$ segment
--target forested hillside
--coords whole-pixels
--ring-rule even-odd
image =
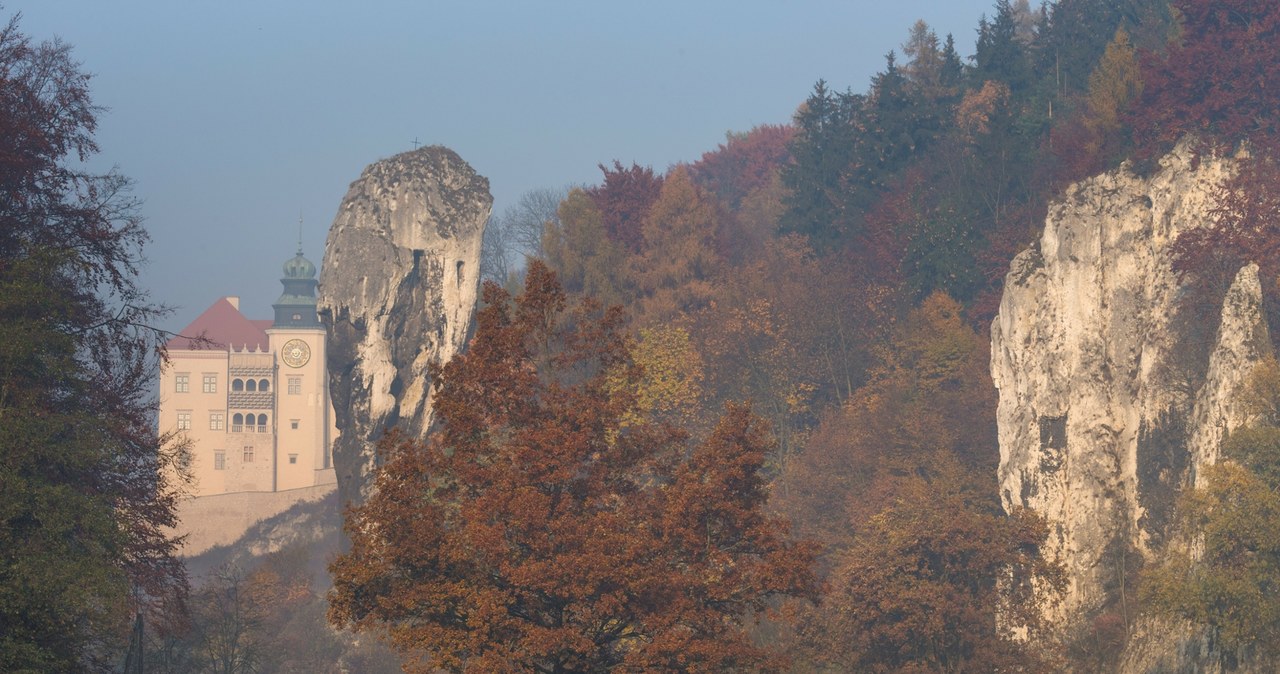
[[[1268,289],[1276,281],[1274,220],[1277,9],[1263,1],[1063,0],[1040,7],[1000,0],[977,27],[976,53],[967,58],[923,20],[911,25],[864,92],[835,91],[820,79],[789,123],[734,133],[696,162],[659,172],[647,166],[602,163],[599,185],[538,192],[492,222],[487,259],[545,258],[568,291],[626,307],[633,358],[645,369],[637,397],[650,415],[705,433],[727,403],[746,401],[767,420],[778,442],[768,461],[772,508],[788,516],[794,536],[824,545],[818,566],[827,588],[821,604],[799,608],[795,631],[773,632],[803,671],[1010,671],[1040,667],[1108,671],[1129,635],[1130,616],[1095,615],[1065,644],[1039,640],[1028,579],[1052,588],[1057,569],[1035,551],[1046,530],[1034,512],[1003,513],[996,491],[995,393],[988,372],[988,331],[1012,257],[1038,239],[1049,203],[1070,183],[1130,161],[1140,173],[1184,138],[1199,152],[1230,155],[1243,147],[1251,157],[1222,192],[1221,221],[1179,240],[1177,269],[1196,292],[1186,302],[1219,302],[1238,268],[1250,261],[1262,263]],[[1180,615],[1202,623],[1225,618],[1194,603],[1176,603]],[[506,269],[494,279],[519,287],[518,274]],[[1143,610],[1168,610],[1168,593]],[[1024,628],[1031,641],[1009,639],[1013,627]]]

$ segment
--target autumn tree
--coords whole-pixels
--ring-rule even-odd
[[[1080,110],[1067,121],[1053,130],[1055,152],[1062,165],[1060,172],[1065,179],[1080,179],[1119,163],[1130,151],[1129,130],[1125,122],[1129,107],[1140,93],[1142,87],[1136,49],[1131,42],[1129,33],[1121,27],[1106,48],[1100,61],[1089,76],[1087,90]]]
[[[818,257],[801,236],[789,235],[772,240],[755,258],[736,267],[717,282],[713,299],[690,326],[690,334],[706,364],[708,396],[716,401],[750,400],[755,411],[766,417],[779,441],[779,461],[799,447],[823,406],[843,400],[864,381],[869,346],[881,333],[888,290],[863,278],[853,262],[840,256]]]
[[[1181,44],[1170,47],[1165,55],[1149,54],[1143,59],[1143,94],[1131,117],[1139,153],[1147,158],[1164,151],[1189,133],[1204,141],[1232,146],[1241,141],[1280,137],[1280,33],[1280,7],[1266,0],[1176,0],[1171,3],[1183,16]]]
[[[638,252],[643,242],[642,230],[650,207],[658,197],[663,184],[663,177],[655,173],[651,167],[643,167],[634,163],[629,167],[624,167],[620,161],[615,160],[612,170],[601,163],[599,167],[603,175],[603,184],[586,189],[586,193],[592,200],[600,212],[605,231],[612,240],[632,252]]]
[[[688,330],[678,326],[668,325],[640,329],[630,349],[634,362],[640,366],[642,373],[638,381],[633,381],[627,369],[618,370],[614,375],[616,386],[632,386],[635,399],[634,409],[623,419],[624,424],[643,423],[654,420],[667,421],[684,428],[697,427],[705,408],[704,367],[701,355],[692,344]]]
[[[1139,156],[1149,159],[1168,149],[1175,142],[1187,136],[1198,149],[1225,155],[1244,149],[1233,175],[1220,186],[1213,220],[1209,225],[1180,235],[1175,247],[1175,269],[1188,274],[1203,294],[1219,296],[1243,264],[1257,262],[1268,282],[1280,277],[1276,254],[1280,249],[1280,231],[1276,216],[1280,209],[1280,125],[1280,28],[1280,9],[1275,3],[1246,0],[1219,2],[1180,0],[1173,3],[1183,16],[1182,40],[1162,57],[1149,54],[1142,60],[1143,92],[1130,117]]]
[[[1132,102],[1141,92],[1142,87],[1135,49],[1131,43],[1128,32],[1120,28],[1106,48],[1098,65],[1090,75],[1086,103],[1085,125],[1091,136],[1085,147],[1076,149],[1088,156],[1096,157],[1106,165],[1114,162],[1129,151],[1123,118]]]
[[[989,476],[992,496],[997,458],[995,428],[995,395],[987,371],[987,344],[963,320],[959,303],[938,292],[893,325],[886,339],[877,340],[877,360],[866,383],[853,392],[844,405],[826,412],[804,451],[788,464],[778,484],[787,496],[781,502],[800,532],[847,547],[853,533],[849,523],[863,522],[881,510],[883,500],[890,497],[899,476],[925,470],[936,454],[951,455],[978,475]]]
[[[573,189],[559,206],[556,220],[546,222],[542,246],[547,262],[555,271],[569,292],[589,295],[606,304],[619,304],[632,299],[627,263],[629,255],[626,249],[606,234],[603,216],[593,200],[583,189]]]
[[[1137,49],[1157,52],[1163,50],[1175,27],[1168,0],[1059,0],[1048,6],[1047,22],[1038,36],[1034,57],[1039,76],[1051,92],[1056,119],[1071,112],[1080,97],[1088,88],[1088,81],[1117,30],[1124,29]]]
[[[1197,487],[1185,494],[1178,506],[1178,525],[1184,540],[1197,543],[1193,549],[1170,550],[1164,563],[1149,572],[1142,588],[1145,603],[1158,614],[1180,618],[1211,630],[1229,666],[1239,656],[1280,656],[1280,602],[1274,590],[1280,582],[1280,414],[1280,367],[1272,357],[1256,367],[1250,378],[1241,402],[1250,413],[1254,423],[1230,433],[1221,445],[1222,461],[1206,469]]]
[[[868,382],[841,409],[830,411],[805,448],[787,464],[777,484],[782,506],[802,534],[830,542],[822,564],[829,572],[830,589],[820,606],[806,610],[798,632],[797,650],[808,664],[834,671],[1020,671],[1039,662],[1035,652],[1012,637],[1009,628],[1036,629],[1040,626],[1033,584],[1046,591],[1059,583],[1060,571],[1038,552],[1048,532],[1042,520],[1027,511],[1004,514],[996,490],[995,396],[986,373],[986,344],[961,318],[959,303],[937,292],[895,325]]]
[[[901,49],[908,62],[902,68],[904,74],[913,84],[926,90],[935,90],[943,86],[944,55],[937,34],[921,19],[916,21],[910,29],[907,41],[902,44]]]
[[[72,58],[70,47],[57,41],[36,43],[20,32],[16,16],[0,29],[0,269],[0,670],[74,672],[116,665],[125,648],[119,640],[137,609],[133,598],[183,593],[186,580],[174,541],[164,529],[174,525],[182,458],[176,445],[157,435],[151,388],[164,335],[149,327],[161,314],[135,282],[146,237],[124,176],[86,172],[82,163],[98,150],[93,138],[98,111],[88,91],[89,77]]]
[[[793,131],[790,126],[776,125],[760,125],[744,133],[726,133],[726,140],[713,151],[707,152],[688,169],[695,183],[715,196],[729,209],[737,210],[748,195],[768,185],[779,168],[785,164],[789,157],[788,147]]]
[[[633,258],[633,275],[639,290],[638,315],[648,324],[666,323],[672,319],[702,309],[711,298],[713,281],[721,262],[715,246],[723,215],[714,200],[705,198],[693,182],[686,167],[675,168],[664,182],[658,198],[651,207],[644,221],[641,254]]]
[[[937,454],[927,474],[907,476],[883,509],[862,526],[851,547],[837,558],[824,610],[811,612],[800,626],[802,648],[810,662],[838,671],[881,672],[1002,672],[1050,671],[1046,663],[1036,652],[1034,642],[1013,637],[1012,629],[1022,629],[1035,636],[1043,629],[1038,594],[1062,585],[1062,571],[1038,552],[1049,531],[1044,520],[1023,509],[1005,516],[993,495],[971,480],[954,458]]]
[[[555,276],[537,261],[529,269],[524,294],[513,300],[497,286],[487,283],[470,350],[436,370],[435,408],[440,427],[423,444],[394,434],[382,442],[374,495],[346,516],[352,551],[334,561],[330,616],[335,624],[363,631],[385,626],[396,649],[415,657],[408,666],[417,670],[578,672],[625,671],[714,671],[768,669],[777,664],[768,649],[751,643],[742,628],[765,609],[770,596],[814,594],[810,546],[786,542],[781,523],[763,512],[768,492],[760,468],[772,442],[760,420],[743,407],[731,407],[705,440],[691,447],[686,433],[669,425],[622,422],[635,405],[634,386],[618,386],[618,371],[639,382],[623,339],[621,310],[597,311],[588,303],[570,311]]]

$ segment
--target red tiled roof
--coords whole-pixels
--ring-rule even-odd
[[[250,320],[242,314],[225,297],[218,300],[190,324],[180,332],[180,335],[169,340],[166,345],[169,350],[193,350],[210,349],[239,351],[249,348],[259,351],[266,351],[268,347],[268,337],[264,330],[273,324],[270,320]],[[195,344],[192,338],[202,337],[212,340],[213,344],[203,345]]]

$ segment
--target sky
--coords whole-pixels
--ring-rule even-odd
[[[236,295],[250,318],[271,318],[283,262],[294,255],[300,234],[305,255],[320,265],[325,237],[348,186],[368,164],[422,144],[446,145],[489,179],[498,213],[531,189],[600,182],[599,163],[634,162],[662,171],[715,149],[727,132],[786,122],[820,77],[835,89],[862,92],[917,19],[924,19],[941,37],[952,32],[961,56],[971,56],[979,17],[993,14],[994,0],[792,0],[501,1],[365,0],[223,0],[6,0],[3,14],[22,13],[21,30],[35,40],[61,38],[92,77],[93,98],[101,106],[94,169],[117,168],[132,179],[151,238],[140,280],[155,301],[175,308],[162,327],[178,331],[221,296]]]

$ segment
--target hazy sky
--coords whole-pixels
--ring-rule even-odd
[[[300,215],[305,253],[319,265],[325,236],[348,185],[368,163],[423,143],[449,146],[489,179],[499,212],[529,189],[599,181],[598,163],[634,161],[660,171],[714,149],[728,131],[743,131],[764,123],[785,123],[819,77],[838,89],[864,90],[890,49],[898,50],[914,20],[924,18],[940,36],[953,32],[961,55],[971,56],[978,18],[993,11],[994,0],[698,1],[389,1],[7,0],[4,14],[23,13],[22,28],[33,38],[61,37],[93,77],[94,100],[110,109],[100,117],[98,167],[117,166],[134,180],[152,240],[142,281],[157,300],[179,309],[165,327],[180,329],[221,295],[239,295],[249,317],[268,318],[279,291],[280,266],[295,250]]]

